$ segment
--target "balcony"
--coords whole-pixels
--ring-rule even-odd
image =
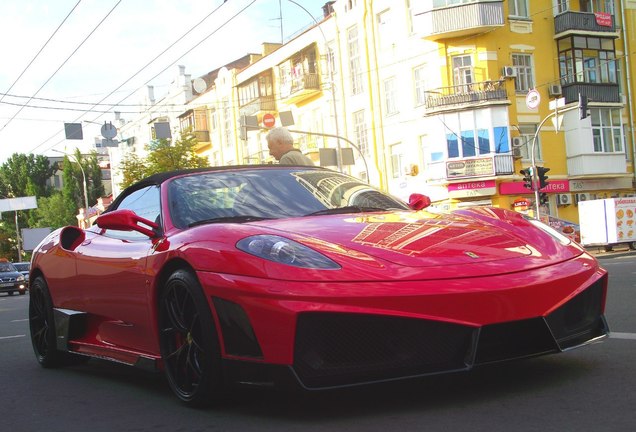
[[[417,16],[416,29],[423,38],[434,41],[444,38],[451,38],[474,35],[485,32],[504,25],[504,14],[503,1],[475,1],[475,2],[431,9],[414,12]]]
[[[497,80],[495,81],[487,81],[449,87],[445,87],[429,90],[425,105],[427,115],[433,114],[442,111],[447,111],[468,106],[480,106],[502,104],[510,104],[503,80]]]
[[[205,143],[209,143],[210,141],[210,134],[208,130],[194,130],[193,133],[199,144]]]
[[[565,103],[578,102],[579,93],[583,96],[587,96],[589,101],[595,103],[622,103],[618,84],[610,83],[572,83],[570,84],[563,84],[562,87],[563,96],[565,99]]]
[[[590,153],[582,154],[567,157],[568,176],[574,176],[614,175],[627,173],[627,165],[626,158],[624,153]]]
[[[425,177],[427,181],[445,181],[466,178],[474,178],[491,177],[499,175],[509,175],[514,173],[514,160],[512,154],[489,154],[461,159],[453,159],[436,162],[428,164],[424,173]]]
[[[567,11],[554,17],[555,34],[555,38],[558,39],[571,34],[596,34],[601,36],[618,38],[619,34],[615,25],[615,21],[614,16],[607,14]]]
[[[320,81],[320,76],[316,73],[302,73],[291,78],[287,85],[281,88],[281,95],[288,104],[296,103],[307,98],[312,97],[321,92]]]
[[[262,96],[252,100],[244,105],[240,109],[240,114],[243,115],[249,116],[261,114],[265,112],[271,112],[276,111],[276,105],[275,100],[273,95],[269,96]]]

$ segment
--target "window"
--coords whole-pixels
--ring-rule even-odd
[[[228,98],[224,98],[221,103],[222,104],[224,127],[224,147],[229,148],[233,145],[232,134],[232,129],[233,127],[231,115],[230,104]]]
[[[392,24],[392,16],[391,11],[392,10],[388,9],[378,14],[377,15],[377,32],[379,41],[379,45],[383,48],[389,47],[394,43],[395,33]]]
[[[134,211],[138,216],[154,222],[160,222],[160,197],[159,186],[152,185],[133,192],[124,198],[119,204],[117,209],[126,209]],[[108,230],[108,236],[128,240],[148,240],[147,236],[141,233],[134,231],[130,231]]]
[[[515,148],[520,152],[522,159],[527,160],[531,160],[531,153],[533,140],[537,129],[537,124],[522,124],[518,126],[518,130],[520,135],[521,141],[523,143],[521,147]],[[540,142],[540,135],[537,135],[537,141],[535,147],[535,160],[542,160],[542,154]]]
[[[532,57],[530,54],[512,54],[512,61],[517,73],[517,77],[515,79],[515,91],[521,93],[526,93],[534,87]]]
[[[363,155],[368,156],[369,154],[367,132],[366,124],[365,119],[365,110],[361,110],[353,113],[353,124],[355,140],[360,150]]]
[[[452,62],[454,78],[454,84],[458,93],[464,93],[472,91],[473,76],[472,59],[470,55],[462,55],[460,56],[456,56],[452,58]]]
[[[493,153],[502,154],[510,153],[509,135],[506,116],[504,111],[500,110],[484,109],[445,114],[442,119],[446,129],[446,150],[449,159],[456,158],[469,158]]]
[[[413,77],[415,89],[415,97],[416,107],[425,104],[426,100],[426,83],[425,66],[417,66],[413,71]]]
[[[404,171],[404,157],[402,153],[402,145],[400,144],[390,145],[391,162],[392,170],[392,178],[399,178]]]
[[[569,10],[569,0],[556,0],[556,14],[559,14],[565,12]]]
[[[573,83],[577,82],[582,83],[617,83],[618,80],[617,67],[615,59],[615,51],[613,39],[605,38],[578,36],[567,37],[558,41],[560,77],[563,84]]]
[[[385,99],[385,110],[387,116],[392,115],[398,113],[397,98],[397,81],[395,77],[392,77],[384,81]]]
[[[516,17],[528,18],[529,16],[527,0],[509,0],[508,5],[509,3],[509,15]]]
[[[594,152],[613,153],[620,153],[624,151],[623,138],[620,109],[609,109],[591,108],[591,119],[594,147]]]
[[[358,42],[358,32],[357,25],[349,29],[347,37],[347,42],[349,61],[351,91],[353,95],[362,93],[364,88],[363,85],[361,65],[361,61]]]

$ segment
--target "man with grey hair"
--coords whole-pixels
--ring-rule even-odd
[[[311,159],[304,155],[297,149],[293,147],[293,138],[290,132],[285,127],[278,127],[271,130],[266,136],[270,155],[274,157],[280,164],[287,165],[306,165],[313,166],[314,164]]]

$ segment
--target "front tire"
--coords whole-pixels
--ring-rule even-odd
[[[223,392],[219,343],[209,304],[197,279],[190,271],[177,270],[168,279],[159,296],[159,340],[164,369],[170,388],[180,400],[192,406],[206,406],[220,398]]]
[[[39,276],[33,282],[31,286],[29,302],[29,318],[30,334],[33,348],[38,362],[42,367],[49,368],[53,368],[82,363],[88,360],[88,357],[73,354],[57,350],[56,339],[55,326],[53,314],[53,305],[47,284],[43,277]]]

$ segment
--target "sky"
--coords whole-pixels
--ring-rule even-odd
[[[250,53],[260,53],[262,42],[281,42],[321,19],[324,0],[120,0],[1,0],[0,12],[0,165],[16,153],[30,153],[61,157],[60,152],[72,153],[76,147],[84,151],[100,136],[103,123],[114,121],[114,111],[132,115],[139,100],[138,95],[148,84],[153,86],[156,101],[165,95],[181,64],[193,79]],[[64,123],[81,123],[84,141],[65,139]]]

